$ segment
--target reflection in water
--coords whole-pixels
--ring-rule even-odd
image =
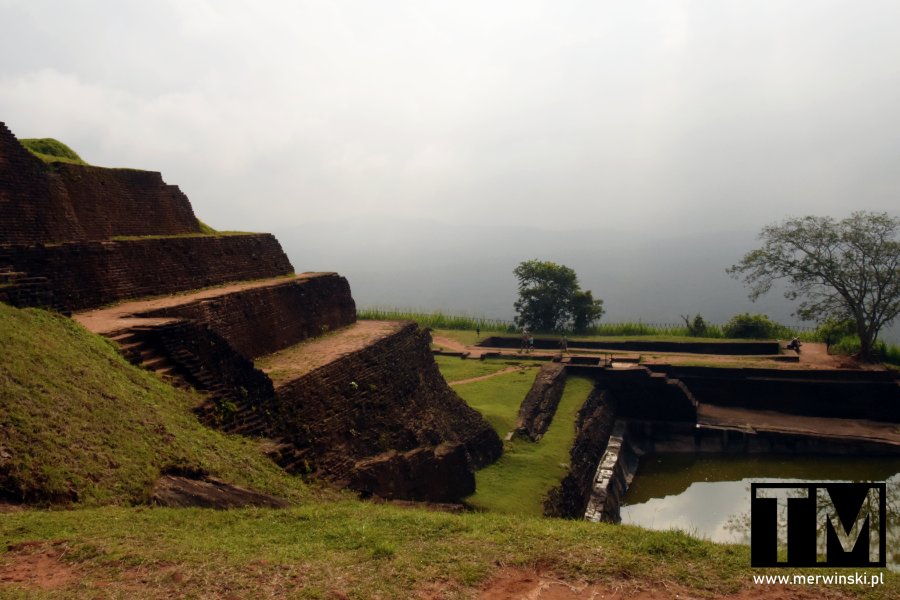
[[[645,456],[641,458],[639,469],[621,507],[622,522],[659,530],[680,529],[698,537],[720,542],[749,544],[750,483],[755,482],[831,481],[887,481],[888,534],[887,539],[888,562],[900,566],[900,459],[895,457],[856,459],[829,457],[777,456],[769,455],[748,456],[671,454]]]

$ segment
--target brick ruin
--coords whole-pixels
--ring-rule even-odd
[[[442,378],[429,350],[429,335],[411,323],[386,324],[376,333],[362,334],[348,281],[334,273],[305,273],[297,275],[277,240],[270,234],[203,234],[187,197],[177,187],[166,184],[159,173],[44,162],[29,153],[4,124],[0,123],[0,299],[17,307],[44,307],[70,314],[89,329],[116,340],[127,359],[205,392],[205,403],[196,409],[201,419],[230,432],[271,438],[272,458],[290,472],[316,476],[369,494],[415,500],[456,501],[475,490],[473,471],[497,459],[503,447],[490,425],[456,395]],[[257,367],[284,351],[291,359],[284,366],[267,370]],[[353,338],[346,351],[330,356],[321,348]]]

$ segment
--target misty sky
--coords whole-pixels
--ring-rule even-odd
[[[435,228],[524,228],[526,241],[502,269],[510,284],[515,258],[540,258],[526,240],[543,232],[603,231],[651,249],[658,236],[701,239],[711,233],[748,244],[762,225],[793,215],[824,214],[841,217],[856,209],[900,212],[900,2],[807,0],[601,1],[256,1],[0,0],[0,117],[18,137],[57,137],[94,164],[156,169],[190,196],[199,217],[218,229],[276,231],[287,249],[309,252],[291,232],[340,231],[343,220],[367,223],[343,243],[374,249],[378,224],[397,218]],[[297,269],[324,268],[371,273],[362,260],[310,265],[292,254]],[[740,253],[724,255],[708,276],[728,280],[723,271]],[[582,275],[600,287],[609,279],[601,269]],[[690,297],[674,313],[692,310]],[[566,246],[563,235],[548,248]]]

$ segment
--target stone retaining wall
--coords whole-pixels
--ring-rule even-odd
[[[71,241],[98,240],[121,236],[175,235],[201,232],[187,197],[175,186],[166,185],[159,173],[129,169],[113,169],[61,163],[46,164],[26,150],[4,124],[0,122],[0,224],[0,244],[44,244]]]
[[[620,512],[621,502],[632,480],[637,467],[637,458],[631,449],[627,435],[627,423],[617,420],[609,437],[609,442],[597,468],[584,516],[586,520],[597,522],[608,522],[617,523],[621,521]]]
[[[544,514],[548,516],[570,518],[582,518],[588,503],[597,467],[607,447],[615,419],[616,404],[608,392],[594,389],[578,413],[576,424],[576,437],[570,452],[570,464],[568,472],[559,485],[550,491],[544,504]]]
[[[436,459],[447,460],[455,464],[453,445],[461,445],[467,457],[467,469],[479,468],[496,460],[502,452],[502,443],[489,424],[450,389],[442,377],[429,351],[430,336],[411,323],[361,351],[343,357],[277,389],[273,403],[266,408],[285,446],[276,460],[291,472],[311,472],[340,483],[354,485],[362,492],[388,497],[439,500],[420,496],[430,489],[441,490],[447,486],[445,469],[435,463],[431,470],[420,465],[413,470],[419,478],[416,482],[363,476],[362,472],[394,473],[400,477],[409,470],[395,461],[419,463],[425,455],[408,456],[408,452],[424,447]],[[465,493],[462,488],[456,488],[443,501],[456,494],[455,500]],[[395,463],[373,466],[372,458]],[[456,467],[456,476],[465,484],[466,475]],[[438,452],[437,447],[450,444],[448,452]],[[441,480],[429,481],[430,476]]]
[[[670,352],[729,355],[773,355],[781,353],[778,341],[718,342],[707,342],[691,341],[689,337],[682,341],[604,341],[582,340],[576,338],[568,340],[568,349],[617,350],[631,352]],[[522,337],[490,336],[477,345],[484,347],[509,348],[520,348]],[[534,345],[536,349],[549,350],[560,350],[560,338],[535,338]]]
[[[252,288],[215,298],[142,313],[146,317],[179,317],[199,321],[229,342],[236,351],[250,359],[272,353],[307,339],[355,322],[356,310],[347,279],[331,272],[304,279],[293,279],[280,285]]]
[[[900,381],[897,374],[889,371],[805,370],[807,371],[701,368],[679,367],[664,370],[684,383],[700,403],[765,410],[808,416],[900,422]]]
[[[291,273],[293,268],[277,240],[270,234],[247,234],[243,235],[154,238],[99,242],[73,242],[49,245],[0,245],[0,267],[26,273],[28,277],[45,278],[53,296],[53,308],[64,311],[73,311],[96,307],[126,299],[169,294],[236,281],[280,276]],[[17,306],[32,305],[12,297],[10,301]]]
[[[531,388],[520,406],[516,427],[516,433],[527,436],[533,441],[539,441],[550,426],[564,391],[566,380],[566,372],[564,366],[558,363],[550,363],[542,366],[533,383]]]
[[[177,186],[165,184],[160,173],[131,169],[115,169],[59,163],[52,166],[49,176],[59,178],[62,182],[77,221],[86,239],[101,240],[119,236],[174,235],[200,233],[200,227],[187,197]]]

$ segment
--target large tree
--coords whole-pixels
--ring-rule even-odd
[[[530,260],[519,264],[513,272],[518,280],[518,289],[519,297],[514,306],[517,313],[516,321],[518,325],[538,331],[583,331],[600,319],[603,313],[603,301],[595,298],[590,290],[581,290],[576,274],[571,268],[548,261]]]
[[[900,309],[900,220],[885,213],[855,212],[848,218],[838,221],[828,217],[809,216],[789,219],[781,223],[767,226],[759,233],[763,246],[745,255],[741,261],[727,270],[733,276],[743,280],[750,288],[750,298],[754,300],[769,291],[775,282],[781,280],[787,283],[786,298],[801,301],[795,314],[802,319],[821,321],[829,317],[852,320],[861,343],[860,359],[872,360],[873,345],[880,331],[897,317]]]

